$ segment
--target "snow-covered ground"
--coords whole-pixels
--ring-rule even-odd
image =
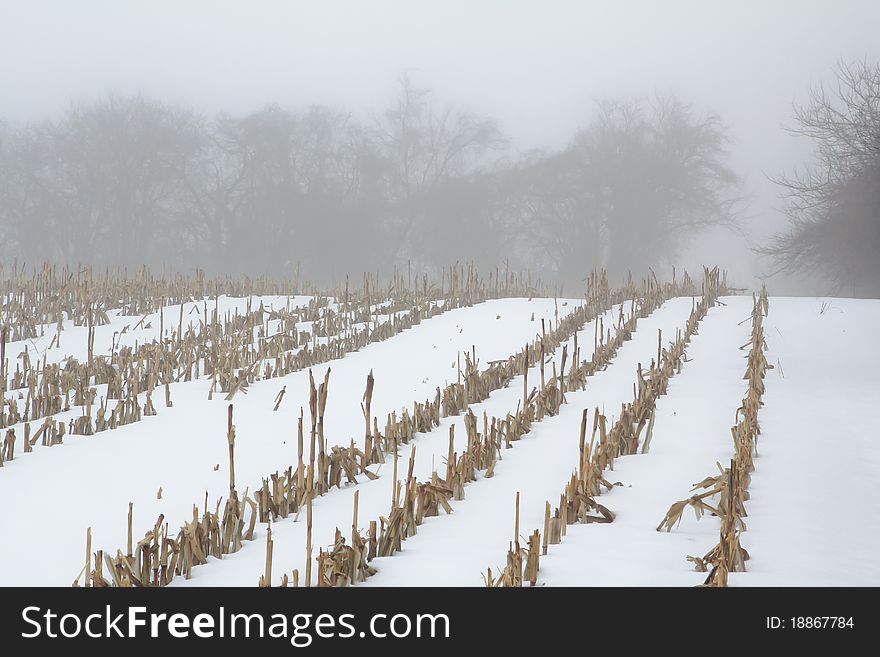
[[[492,478],[479,480],[467,487],[465,500],[453,504],[454,513],[426,519],[418,534],[405,542],[401,554],[373,561],[379,573],[368,581],[367,585],[479,586],[482,581],[481,576],[490,566],[497,575],[505,563],[508,544],[514,537],[516,492],[521,494],[521,534],[526,535],[538,528],[543,529],[545,501],[556,502],[578,461],[579,432],[583,407],[591,410],[597,406],[611,418],[622,403],[631,399],[633,384],[639,362],[646,364],[656,355],[658,328],[667,336],[674,335],[676,327],[683,325],[691,309],[691,298],[678,298],[670,301],[646,319],[640,320],[632,339],[621,347],[612,367],[589,378],[585,390],[566,393],[567,402],[558,415],[536,424],[528,435],[504,452]]]
[[[746,573],[731,573],[731,586],[855,586],[880,584],[880,568],[873,556],[880,552],[880,503],[876,494],[880,477],[880,448],[875,427],[880,426],[880,387],[875,374],[880,362],[880,345],[875,337],[880,323],[880,301],[771,297],[765,328],[769,360],[776,368],[767,372],[765,405],[758,415],[762,430],[751,484],[743,545],[751,554]],[[657,417],[650,453],[620,458],[608,479],[624,483],[600,499],[618,515],[611,525],[570,525],[566,538],[542,562],[539,584],[580,586],[697,585],[706,577],[685,560],[687,555],[702,556],[718,542],[719,520],[705,515],[699,522],[688,508],[680,525],[670,533],[654,531],[672,502],[689,497],[691,485],[717,473],[716,460],[725,466],[734,454],[730,428],[746,387],[743,377],[746,352],[737,349],[749,341],[750,298],[724,298],[725,307],[712,308],[688,350],[689,361],[657,404]],[[541,525],[524,526],[529,531]]]
[[[110,323],[95,327],[94,356],[110,355],[112,346],[129,347],[162,338],[160,328],[168,335],[173,331],[177,331],[180,323],[181,305],[164,306],[162,313],[155,312],[137,316],[122,315],[120,309],[111,309],[106,312]],[[58,363],[70,357],[83,361],[87,360],[87,326],[75,326],[72,319],[63,320],[60,335],[60,347],[56,345],[57,324],[43,325],[37,329],[41,333],[38,337],[7,343],[7,352],[12,372],[15,368],[15,361],[21,352],[27,351],[32,362],[41,361],[44,357],[47,363]],[[215,299],[183,303],[183,322],[184,332],[190,328],[197,330],[200,321],[205,322],[205,308],[209,319],[216,310],[221,320],[227,315],[245,314],[249,301],[253,310],[257,310],[262,302],[266,311],[292,309],[307,306],[312,296],[269,296],[231,297],[223,295]]]
[[[172,384],[173,408],[157,404],[158,416],[90,436],[66,436],[63,444],[51,448],[36,446],[31,454],[20,453],[0,470],[0,499],[15,500],[4,513],[0,541],[0,559],[5,563],[34,563],[40,567],[7,569],[0,573],[0,583],[10,585],[69,585],[81,567],[86,528],[93,527],[93,545],[113,551],[126,545],[128,502],[134,502],[136,538],[152,527],[161,512],[174,530],[191,517],[193,503],[203,506],[206,490],[212,505],[228,492],[226,421],[227,405],[221,394],[208,401],[209,379]],[[393,337],[315,368],[316,379],[332,368],[325,422],[328,444],[347,445],[352,437],[361,440],[364,425],[360,404],[370,369],[376,378],[372,409],[383,427],[385,414],[434,395],[436,388],[456,379],[456,355],[474,348],[481,362],[507,357],[541,332],[541,319],[553,320],[557,308],[553,299],[494,299],[473,307],[449,310]],[[296,428],[301,406],[305,406],[308,419],[308,370],[250,385],[248,394],[235,397],[236,451],[236,479],[239,489],[258,487],[262,477],[296,462]],[[560,317],[577,307],[579,300],[558,300]],[[274,399],[284,385],[288,388],[280,409],[273,413]],[[65,331],[61,347],[75,345]],[[162,486],[162,500],[156,497]]]
[[[769,349],[768,358],[777,368],[767,374],[765,405],[759,415],[763,433],[758,442],[759,457],[750,489],[748,528],[742,542],[751,555],[749,573],[732,577],[732,585],[790,586],[795,585],[840,586],[880,585],[880,456],[880,301],[845,299],[773,299],[765,327]]]
[[[740,405],[747,382],[742,380],[746,352],[738,348],[749,340],[750,324],[748,320],[753,305],[750,297],[729,297],[709,312],[686,350],[690,360],[670,382],[667,395],[658,398],[654,432],[648,453],[621,457],[615,461],[615,471],[606,474],[607,480],[624,484],[602,495],[599,501],[617,514],[613,524],[570,525],[563,543],[553,546],[541,565],[540,584],[577,586],[674,585],[697,585],[706,577],[685,560],[687,555],[702,556],[718,541],[719,522],[705,516],[698,522],[690,508],[685,511],[681,524],[670,533],[655,531],[672,502],[690,497],[692,485],[717,472],[716,460],[726,466],[733,454],[733,442],[730,432],[736,408]]]
[[[730,585],[879,585],[880,569],[872,557],[880,551],[880,505],[876,493],[880,469],[880,384],[876,378],[880,359],[880,301],[771,297],[765,328],[769,361],[760,436],[742,545],[752,554],[747,573],[732,573]],[[125,547],[128,502],[134,502],[136,539],[163,513],[173,534],[208,493],[212,504],[227,492],[226,404],[220,394],[208,402],[209,379],[172,384],[173,409],[157,403],[158,416],[91,436],[66,436],[62,445],[20,453],[0,470],[0,498],[6,501],[0,529],[0,563],[16,565],[0,570],[0,585],[69,585],[82,566],[86,528],[92,526],[94,550]],[[569,525],[565,539],[542,557],[538,585],[696,585],[704,579],[685,558],[706,553],[718,539],[718,519],[685,512],[681,524],[670,533],[654,531],[672,502],[688,497],[693,484],[717,472],[716,461],[726,464],[734,453],[730,430],[743,395],[751,297],[726,297],[705,318],[687,350],[688,360],[659,401],[650,452],[618,459],[606,478],[622,484],[598,499],[617,514],[613,524]],[[521,493],[521,537],[542,528],[545,501],[555,504],[578,459],[578,433],[583,409],[599,407],[610,419],[631,396],[637,366],[656,355],[658,328],[667,342],[687,319],[692,299],[673,299],[642,321],[607,369],[588,379],[585,391],[569,392],[559,415],[543,420],[501,456],[492,478],[469,483],[451,515],[428,518],[398,554],[371,562],[379,571],[365,585],[480,585],[488,567],[498,574],[513,536],[515,493]],[[541,332],[541,320],[555,317],[554,299],[502,299],[445,312],[389,339],[314,368],[316,380],[331,368],[325,425],[328,444],[362,443],[363,421],[360,404],[369,370],[376,376],[371,410],[383,428],[386,414],[432,397],[437,387],[455,380],[457,353],[475,348],[481,365],[511,355]],[[296,420],[308,400],[308,371],[256,383],[235,398],[236,478],[240,490],[257,487],[262,477],[296,462]],[[314,501],[314,550],[332,543],[335,528],[350,532],[354,493],[358,489],[361,526],[389,511],[392,490],[391,461],[372,468],[380,478],[334,490]],[[191,581],[176,577],[171,586],[255,585],[264,565],[266,525],[258,525],[255,539],[238,552],[194,569]],[[402,470],[416,448],[415,475],[422,480],[445,467],[450,425],[454,424],[458,451],[466,442],[462,416],[449,418],[399,451]],[[275,580],[305,566],[305,521],[291,518],[273,524]],[[480,418],[514,411],[523,391],[520,377],[471,409]],[[84,358],[86,329],[69,327],[47,359]],[[141,319],[114,317],[112,325],[98,328],[95,353],[108,352],[114,332]],[[131,344],[159,337],[156,316],[124,336]],[[48,326],[45,337],[9,346],[10,361],[27,344],[38,352],[48,346],[56,329]],[[583,358],[592,350],[594,326],[590,323],[578,335]],[[164,310],[165,329],[177,326],[179,305]],[[221,308],[244,310],[247,299],[221,299]],[[558,300],[560,317],[580,304],[579,300]],[[286,308],[287,297],[265,299],[266,307]],[[283,385],[288,390],[277,413],[271,410]],[[196,315],[190,303],[184,309],[184,324]],[[539,380],[537,366],[529,372],[529,383]],[[561,348],[547,360],[560,365]],[[289,305],[305,305],[309,299],[296,297]]]

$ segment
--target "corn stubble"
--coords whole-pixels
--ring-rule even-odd
[[[740,542],[741,533],[747,530],[744,519],[748,515],[744,504],[749,498],[748,490],[754,465],[760,428],[758,421],[758,412],[763,403],[765,371],[774,367],[766,359],[765,352],[767,347],[764,335],[763,319],[769,311],[769,301],[766,288],[762,288],[760,295],[753,297],[753,309],[751,315],[751,339],[741,349],[749,347],[747,368],[743,378],[748,381],[747,392],[736,412],[737,423],[730,429],[734,445],[734,456],[726,469],[717,463],[718,475],[708,477],[693,486],[692,491],[703,490],[686,499],[673,503],[657,529],[670,531],[681,522],[684,511],[690,506],[699,520],[705,513],[721,518],[719,542],[703,556],[688,556],[687,560],[694,564],[696,571],[709,573],[702,585],[712,587],[727,587],[730,572],[745,572],[749,555]],[[717,502],[713,505],[705,501],[717,497]]]
[[[541,285],[506,272],[502,281],[499,271],[486,283],[480,280],[473,267],[456,267],[444,272],[440,289],[424,279],[409,287],[397,273],[382,297],[376,282],[365,275],[362,298],[353,300],[348,287],[333,294],[342,301],[340,310],[331,309],[326,297],[314,299],[304,311],[266,311],[262,306],[252,311],[249,297],[246,315],[227,315],[221,322],[216,299],[211,323],[201,323],[199,333],[181,331],[160,343],[140,346],[139,355],[150,349],[148,363],[163,363],[163,349],[192,342],[195,357],[172,362],[162,375],[148,380],[143,408],[137,403],[139,388],[112,367],[118,389],[130,391],[119,413],[112,416],[110,425],[103,420],[103,399],[96,418],[99,431],[155,414],[150,395],[157,382],[166,386],[166,406],[171,406],[168,383],[196,378],[200,375],[212,377],[211,392],[227,392],[227,400],[244,393],[252,382],[275,377],[339,357],[372,342],[384,340],[437,314],[494,298],[530,296],[542,291]],[[440,423],[440,390],[434,401],[414,402],[412,413],[404,409],[399,420],[395,412],[389,415],[384,434],[379,432],[376,417],[370,429],[367,409],[365,450],[335,445],[328,450],[324,430],[324,410],[329,389],[330,368],[318,386],[309,367],[311,428],[308,466],[304,461],[302,411],[298,425],[298,464],[264,478],[253,494],[240,497],[235,487],[234,458],[235,431],[230,403],[228,432],[230,492],[221,515],[221,499],[213,512],[208,509],[207,496],[201,518],[195,505],[193,521],[184,525],[173,539],[163,516],[138,544],[134,554],[117,551],[116,558],[102,552],[93,569],[84,568],[76,579],[85,585],[164,586],[179,574],[189,578],[193,566],[207,563],[207,555],[218,557],[237,551],[245,541],[252,540],[256,523],[297,516],[304,505],[311,519],[311,500],[335,487],[358,483],[357,476],[378,477],[366,467],[383,461],[388,452]],[[49,445],[61,443],[65,427],[48,419],[27,445],[31,445],[42,437]],[[142,362],[129,350],[114,351],[114,356],[130,358],[129,375]],[[268,319],[279,321],[283,330],[269,337]],[[305,320],[312,323],[312,332],[296,332],[296,324]],[[260,584],[271,585],[271,569],[268,565]],[[12,455],[14,436],[1,445]],[[306,585],[311,585],[311,559],[306,568]],[[267,560],[271,561],[272,541],[267,541]],[[109,580],[103,576],[105,566],[112,576]],[[371,389],[364,400],[368,410]],[[170,298],[162,295],[159,308]],[[205,302],[204,317],[210,316]]]
[[[460,456],[455,451],[451,426],[445,478],[435,471],[432,475],[429,486],[412,478],[412,462],[405,484],[395,481],[391,511],[379,518],[380,535],[378,556],[391,556],[400,550],[403,541],[417,533],[417,528],[426,516],[419,512],[425,509],[436,511],[438,494],[445,511],[450,512],[449,499],[465,500],[465,485],[478,481],[478,473],[487,478],[492,476],[503,449],[509,448],[531,430],[533,424],[558,414],[561,405],[566,403],[564,391],[585,387],[587,378],[608,366],[622,344],[631,338],[639,318],[647,316],[671,297],[679,294],[683,288],[675,284],[660,285],[655,279],[648,279],[639,288],[629,285],[629,291],[633,292],[630,315],[627,319],[621,306],[614,338],[597,323],[595,350],[592,359],[580,361],[577,355],[567,376],[564,369],[550,378],[542,377],[540,388],[527,389],[527,366],[530,350],[539,355],[539,364],[543,366],[546,349],[541,343],[537,349],[527,347],[522,350],[524,388],[523,399],[515,410],[508,413],[504,418],[483,416],[483,433],[479,429],[477,417],[469,410],[464,419],[469,444]],[[521,583],[524,564],[531,583],[537,578],[541,537],[537,529],[526,542],[528,548],[523,556],[520,547],[518,520],[514,544],[509,551],[507,565],[496,581],[490,570],[485,577],[487,584],[500,586]],[[602,313],[592,312],[589,319],[596,319]],[[692,291],[690,280],[686,277],[687,290]],[[713,275],[717,285],[718,273],[715,269]],[[542,330],[542,344],[548,335]],[[582,328],[586,321],[582,321],[577,327]]]
[[[662,334],[658,333],[657,357],[645,371],[639,363],[633,391],[633,401],[622,405],[619,417],[608,431],[606,416],[595,409],[589,443],[586,438],[589,421],[588,409],[583,410],[579,439],[579,460],[560,496],[559,503],[551,513],[551,503],[546,501],[542,537],[539,529],[535,529],[524,547],[520,547],[518,526],[515,541],[510,544],[505,565],[496,579],[490,567],[482,577],[488,587],[521,587],[526,580],[530,586],[536,586],[539,569],[539,543],[541,555],[548,555],[549,546],[561,543],[568,526],[574,524],[607,524],[614,521],[615,513],[596,500],[604,490],[609,491],[615,486],[606,478],[605,473],[614,469],[614,460],[622,456],[648,453],[650,446],[658,397],[666,394],[669,380],[681,370],[686,358],[685,350],[707,313],[728,290],[718,269],[705,269],[700,302],[693,307],[683,330],[678,330],[674,341],[665,350],[662,345]],[[624,339],[630,338],[636,327],[633,314],[630,324],[620,324],[614,340],[600,346],[599,353],[604,349],[610,349],[609,360]]]
[[[377,572],[372,559],[395,555],[427,518],[451,513],[473,482],[493,476],[504,453],[541,421],[558,414],[568,391],[584,388],[589,377],[608,367],[622,344],[631,338],[639,321],[674,296],[702,294],[684,327],[666,347],[658,333],[657,356],[646,369],[639,365],[632,402],[624,404],[613,427],[599,411],[582,413],[580,457],[555,506],[546,501],[543,527],[521,537],[519,523],[520,494],[516,499],[516,527],[503,568],[484,574],[487,586],[534,586],[550,546],[561,542],[570,523],[613,523],[614,513],[596,500],[613,485],[606,476],[619,456],[648,452],[653,431],[655,402],[685,360],[684,349],[718,295],[729,291],[717,268],[705,271],[701,292],[685,273],[683,281],[660,284],[655,276],[611,291],[603,271],[588,276],[585,303],[564,317],[542,322],[538,336],[509,357],[482,365],[474,347],[458,355],[456,380],[386,416],[382,426],[371,409],[376,380],[371,370],[359,408],[364,418],[363,443],[328,441],[325,410],[332,380],[330,366],[317,381],[313,369],[371,343],[385,340],[443,312],[494,298],[542,295],[546,290],[526,276],[496,271],[485,283],[471,266],[444,270],[440,284],[396,273],[386,287],[367,274],[357,292],[346,286],[321,293],[304,281],[209,280],[199,271],[194,278],[158,279],[143,270],[132,278],[124,272],[97,274],[48,268],[28,277],[22,268],[0,283],[6,293],[0,323],[0,467],[37,445],[63,445],[65,436],[91,436],[157,415],[157,398],[172,407],[171,385],[203,378],[211,380],[209,399],[220,393],[228,403],[227,429],[229,492],[210,506],[207,494],[176,532],[162,515],[139,541],[133,536],[134,506],[129,504],[127,546],[114,552],[93,549],[91,528],[86,533],[86,560],[73,586],[165,586],[179,576],[190,578],[194,567],[235,552],[254,539],[257,523],[266,524],[265,567],[255,582],[260,586],[347,586],[362,583]],[[749,391],[732,432],[738,451],[730,467],[700,483],[701,492],[671,508],[662,526],[672,529],[687,506],[722,517],[720,543],[703,558],[690,558],[709,573],[707,584],[726,584],[727,573],[741,568],[747,556],[739,544],[763,385],[763,317],[767,308],[766,291],[756,300],[748,371]],[[308,419],[301,407],[296,427],[296,461],[261,478],[259,484],[240,493],[236,482],[233,402],[254,384],[301,370],[309,371]],[[312,533],[313,502],[317,497],[379,476],[374,467],[391,460],[393,467],[389,483],[390,509],[360,529],[356,489],[349,535],[337,529],[331,543],[315,545]],[[63,365],[34,360],[26,347],[9,370],[8,343],[44,335],[47,327],[56,327],[51,347],[61,346],[64,319],[87,329],[86,362],[68,359]],[[468,446],[456,452],[452,425],[445,466],[422,482],[413,477],[418,435],[435,430],[447,416],[462,416]],[[305,569],[273,575],[274,544],[272,522],[307,522]],[[500,416],[477,415],[471,408],[519,377],[523,392],[515,408]],[[95,352],[95,328],[110,323],[112,309],[142,318],[114,335],[109,355]],[[311,293],[307,306],[269,310],[252,302],[254,295]],[[128,330],[152,329],[158,321],[159,338],[125,347],[119,344]],[[589,322],[596,324],[592,357],[582,359],[577,334]],[[220,313],[220,295],[248,297],[246,312]],[[177,323],[166,329],[165,306],[180,304]],[[291,401],[283,385],[268,413]],[[412,442],[409,463],[399,463],[399,448]],[[561,350],[561,368],[547,368],[548,356]],[[616,303],[622,307],[607,327],[604,314]],[[56,418],[77,408],[80,414],[65,421]],[[529,368],[538,367],[538,380],[530,385]],[[193,302],[192,310],[184,318],[184,304]]]

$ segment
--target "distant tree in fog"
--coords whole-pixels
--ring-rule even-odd
[[[140,98],[112,99],[74,106],[60,123],[45,123],[18,131],[11,139],[7,150],[6,183],[0,210],[18,244],[35,257],[70,262],[117,264],[129,262],[134,254],[138,262],[154,264],[172,256],[175,247],[181,246],[177,231],[176,199],[186,170],[199,146],[199,124],[189,112]]]
[[[375,128],[375,138],[384,163],[389,205],[388,223],[390,244],[389,260],[398,262],[402,253],[411,254],[410,245],[415,241],[424,241],[415,232],[429,227],[431,220],[440,219],[430,206],[431,200],[438,199],[444,186],[448,194],[453,181],[478,174],[485,163],[485,158],[504,144],[504,138],[494,120],[448,106],[438,106],[428,90],[417,87],[406,72],[401,78],[398,99],[380,118]],[[431,252],[422,250],[413,254],[422,259],[431,259]]]
[[[11,257],[12,251],[9,247],[15,242],[10,234],[14,228],[8,220],[4,221],[4,217],[3,203],[11,202],[13,194],[13,183],[11,175],[12,171],[12,163],[9,150],[10,144],[10,132],[5,122],[0,119],[0,259],[7,259]]]
[[[858,295],[880,296],[880,64],[861,63],[840,64],[836,71],[836,84],[830,91],[822,86],[811,91],[808,102],[796,109],[794,133],[813,139],[817,164],[806,172],[776,179],[785,191],[788,203],[789,231],[776,235],[772,244],[761,251],[774,257],[782,270],[789,272],[818,270],[831,278],[841,291]]]
[[[596,116],[560,152],[517,154],[507,151],[505,137],[492,119],[441,103],[405,75],[389,108],[377,116],[358,120],[346,111],[320,107],[291,110],[272,105],[243,116],[200,117],[184,108],[140,98],[114,98],[73,106],[60,120],[0,131],[0,255],[29,260],[103,265],[143,263],[177,269],[207,268],[211,273],[290,275],[298,266],[306,277],[328,281],[411,263],[415,271],[438,271],[456,260],[474,262],[487,270],[507,261],[511,268],[577,286],[587,270],[603,264],[615,279],[666,263],[693,232],[706,225],[733,221],[731,194],[737,179],[725,165],[725,135],[717,117],[698,117],[683,103],[666,98],[653,103],[602,103]]]
[[[300,113],[292,112],[273,106],[239,119],[221,117],[209,127],[209,141],[198,166],[187,179],[191,210],[205,239],[205,252],[201,255],[219,269],[240,273],[267,271],[274,273],[289,272],[300,262],[314,274],[326,275],[333,260],[351,256],[340,237],[347,232],[353,238],[360,228],[354,218],[361,177],[358,171],[360,142],[359,131],[346,114],[316,107]],[[364,246],[363,240],[353,240]]]
[[[738,178],[727,165],[727,136],[719,118],[713,115],[698,116],[685,104],[675,98],[659,98],[652,102],[602,102],[594,119],[577,134],[565,150],[525,161],[511,171],[510,185],[521,192],[510,215],[518,224],[522,239],[531,242],[540,256],[563,280],[572,281],[583,276],[586,262],[601,263],[615,279],[669,262],[696,231],[711,225],[735,226]]]

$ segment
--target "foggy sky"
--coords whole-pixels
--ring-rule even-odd
[[[437,97],[497,118],[517,149],[560,148],[589,117],[596,99],[670,92],[722,116],[735,140],[731,164],[745,179],[745,191],[753,196],[748,226],[756,241],[783,225],[777,189],[764,178],[809,162],[810,146],[786,134],[794,101],[803,100],[811,84],[827,78],[837,60],[880,59],[880,4],[875,1],[666,1],[586,2],[489,0],[311,1],[126,0],[28,1],[0,0],[0,120],[24,123],[57,116],[75,100],[134,93],[185,104],[207,113],[243,114],[273,101],[292,108],[315,103],[346,107],[366,117],[391,101],[400,72],[411,68],[416,82],[433,89]],[[704,239],[684,263],[713,260],[742,276],[758,268],[741,238]]]

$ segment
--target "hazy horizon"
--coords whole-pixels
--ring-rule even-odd
[[[392,101],[401,71],[409,70],[418,84],[432,89],[438,99],[496,118],[510,140],[512,153],[561,148],[592,114],[597,100],[671,93],[692,104],[697,112],[716,112],[730,130],[730,167],[743,177],[743,193],[750,197],[744,226],[749,240],[758,242],[784,226],[778,188],[766,178],[810,163],[811,144],[788,134],[793,104],[804,100],[811,86],[828,80],[837,61],[880,60],[880,42],[876,37],[880,7],[871,2],[745,2],[629,2],[610,5],[594,2],[321,2],[119,2],[84,0],[80,2],[0,3],[0,119],[18,125],[58,117],[74,102],[130,93],[188,106],[206,114],[244,115],[271,103],[294,108],[317,104],[343,108],[367,119]],[[741,280],[763,273],[745,238],[712,229],[681,255],[682,265],[715,261]],[[796,281],[776,279],[783,290],[797,291]]]

